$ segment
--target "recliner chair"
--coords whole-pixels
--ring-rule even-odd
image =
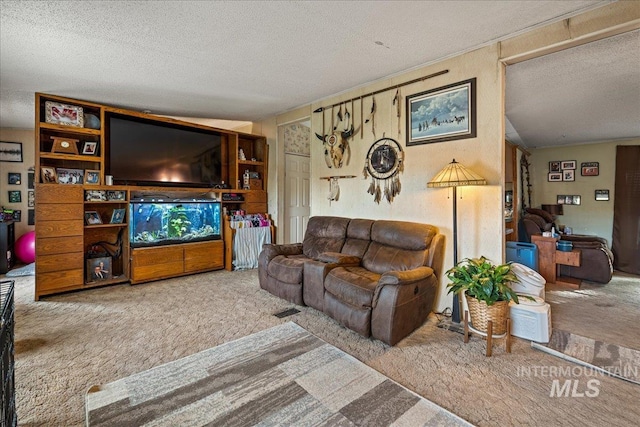
[[[613,254],[607,245],[606,240],[598,236],[584,235],[571,235],[561,234],[560,240],[571,241],[574,249],[581,249],[581,265],[577,267],[562,265],[560,268],[560,275],[601,283],[608,283],[611,279],[613,272]],[[526,213],[521,220],[522,224],[521,229],[525,229],[525,235],[522,236],[522,241],[531,242],[531,235],[540,234],[545,231],[549,231],[554,227],[553,218],[549,213],[540,209],[527,208]]]

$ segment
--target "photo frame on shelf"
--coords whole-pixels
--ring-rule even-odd
[[[570,161],[562,161],[561,164],[561,168],[563,171],[566,170],[575,170],[577,162],[574,160]]]
[[[22,143],[18,142],[4,142],[0,141],[0,162],[22,162],[23,160]]]
[[[582,163],[581,164],[581,175],[584,176],[598,176],[599,174],[599,162],[584,162]]]
[[[476,137],[476,77],[468,80],[462,81],[412,95],[406,97],[407,125],[406,123],[407,146],[463,139]]]
[[[83,108],[79,106],[75,106],[51,101],[45,101],[45,119],[46,123],[82,128],[84,124]]]
[[[9,203],[20,203],[22,202],[21,195],[21,191],[19,190],[11,190],[9,191],[8,192],[8,199]]]
[[[595,200],[598,201],[608,201],[610,200],[609,195],[609,190],[607,189],[596,189],[595,192]]]
[[[126,199],[126,195],[125,191],[117,190],[108,190],[106,193],[107,200],[110,201],[123,201]]]
[[[78,148],[77,143],[80,141],[77,139],[71,139],[69,138],[52,136],[53,143],[51,151],[53,153],[78,154]]]
[[[84,170],[80,169],[56,168],[57,178],[57,182],[60,184],[83,184],[84,174]]]
[[[575,179],[575,170],[573,169],[562,170],[562,181],[574,181]]]
[[[8,184],[11,185],[20,185],[21,183],[21,173],[8,172]]]
[[[94,156],[97,155],[98,151],[98,142],[92,141],[86,141],[83,143],[82,154],[85,155],[90,155]]]
[[[84,216],[86,225],[96,225],[103,224],[100,214],[96,211],[85,211]]]
[[[84,184],[87,185],[99,185],[100,183],[100,171],[98,170],[85,170],[84,175]]]
[[[121,224],[124,222],[126,210],[123,208],[118,208],[113,210],[110,222],[112,224]]]
[[[41,166],[41,179],[43,183],[57,183],[57,176],[56,169],[52,167],[46,166]]]
[[[85,193],[85,201],[107,201],[106,192],[103,190],[86,190]]]
[[[112,263],[112,257],[99,257],[97,258],[90,258],[86,260],[86,282],[90,283],[92,282],[103,281],[108,280],[112,278],[112,271],[111,267]]]
[[[549,172],[560,172],[561,170],[561,161],[550,161],[549,164]]]
[[[548,175],[548,182],[561,182],[563,179],[563,173],[561,172],[550,172]]]

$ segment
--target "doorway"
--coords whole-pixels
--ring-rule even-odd
[[[282,204],[283,243],[297,243],[302,242],[310,214],[310,123],[308,119],[279,126],[279,134],[283,141],[284,161],[284,175]]]

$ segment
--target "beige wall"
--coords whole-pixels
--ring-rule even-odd
[[[640,138],[626,141],[616,141],[593,144],[575,145],[556,148],[544,148],[531,150],[530,163],[530,171],[533,182],[532,193],[532,205],[537,208],[542,204],[556,204],[557,195],[581,195],[581,205],[564,205],[563,210],[564,214],[558,218],[557,222],[571,227],[576,234],[593,234],[607,239],[610,247],[612,242],[613,222],[613,209],[615,193],[615,175],[616,145],[640,145]],[[576,160],[577,166],[574,182],[548,182],[547,177],[549,166],[549,162],[558,160]],[[580,167],[581,162],[599,162],[599,176],[581,176]],[[595,201],[595,189],[608,189],[610,193],[610,201]]]
[[[449,70],[448,74],[401,88],[402,97],[473,77],[477,77],[477,122],[478,134],[476,138],[406,147],[404,100],[400,136],[391,101],[395,90],[377,95],[376,137],[386,136],[399,139],[406,153],[405,172],[401,175],[402,191],[391,205],[384,201],[377,205],[366,191],[370,182],[361,178],[367,150],[376,139],[366,124],[363,138],[356,136],[351,143],[351,158],[349,164],[340,169],[329,169],[324,162],[322,147],[319,141],[311,146],[311,214],[416,221],[436,225],[446,237],[445,271],[453,265],[452,230],[452,204],[450,189],[426,189],[426,183],[453,158],[487,179],[489,185],[480,187],[463,187],[458,193],[458,249],[459,259],[484,255],[497,262],[502,262],[504,254],[503,188],[504,172],[504,64],[516,62],[629,30],[637,26],[640,8],[630,2],[618,2],[508,40],[349,91],[277,117],[274,121],[279,124],[301,119],[316,109],[445,69]],[[354,174],[357,178],[340,180],[340,201],[329,203],[326,197],[329,191],[326,181],[319,181],[320,176]],[[270,159],[283,157],[277,139],[277,131],[272,118],[260,129],[270,142]],[[274,215],[276,225],[281,226],[277,206],[282,187],[269,180],[269,209]],[[442,277],[437,311],[451,306],[451,296],[446,293],[447,280]],[[311,113],[312,132],[322,133],[322,113]],[[282,176],[283,164],[270,162],[270,176]],[[360,121],[360,110],[357,104],[354,110],[356,126]],[[365,113],[371,105],[370,99],[365,99]]]
[[[16,239],[27,232],[34,230],[34,226],[28,226],[28,187],[28,169],[34,166],[35,162],[35,155],[34,130],[18,129],[2,128],[0,131],[0,141],[7,142],[22,142],[23,162],[0,162],[0,206],[10,209],[21,210],[21,221],[15,224],[15,229]],[[9,203],[8,194],[9,190],[17,190],[21,191],[22,203]],[[21,173],[21,185],[8,185],[8,173],[15,172]]]

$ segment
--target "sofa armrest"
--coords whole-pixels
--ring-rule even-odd
[[[324,252],[319,255],[317,260],[323,262],[328,263],[332,263],[342,265],[359,265],[361,261],[360,257],[334,252]]]
[[[380,279],[374,293],[372,308],[371,333],[373,337],[393,346],[423,324],[434,307],[439,283],[438,279],[430,267],[420,267],[414,270],[404,271],[395,271],[384,273]]]
[[[379,278],[378,287],[386,285],[397,285],[410,284],[420,280],[422,280],[434,274],[434,269],[424,266],[415,269],[403,271],[392,271],[386,272]]]
[[[271,244],[267,243],[262,245],[262,251],[261,255],[264,254],[264,259],[269,261],[279,255],[297,255],[302,254],[302,243],[290,244]]]

